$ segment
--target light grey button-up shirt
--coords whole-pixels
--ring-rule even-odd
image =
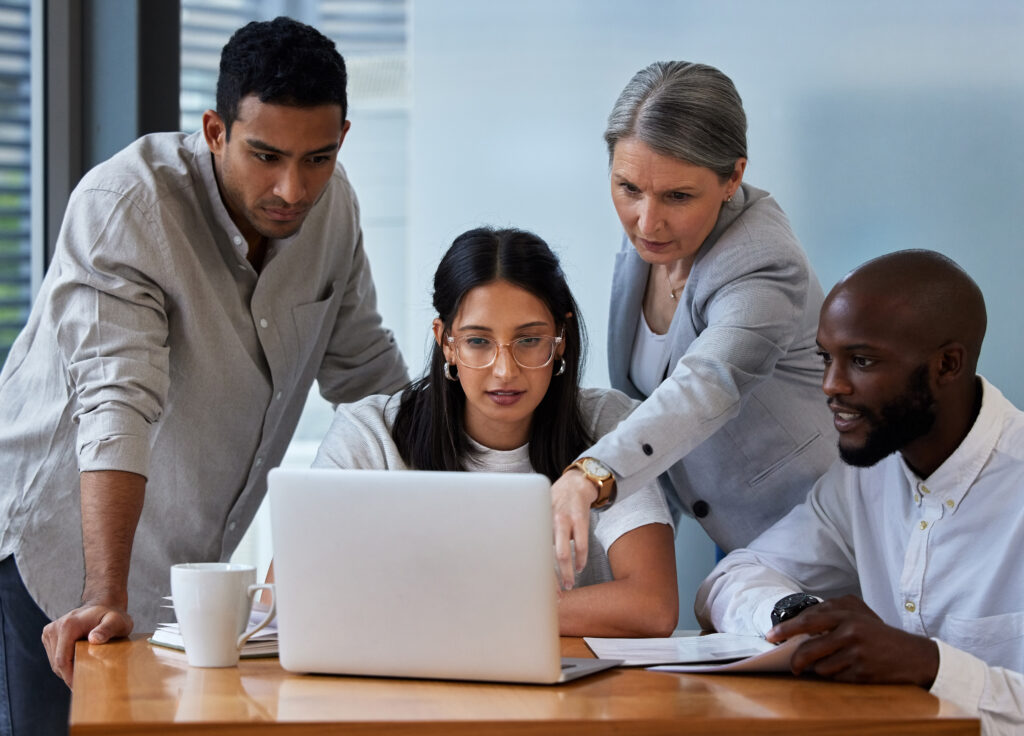
[[[151,630],[169,586],[169,566],[176,562],[228,559],[249,524],[265,492],[266,471],[280,462],[315,377],[325,398],[337,403],[399,388],[408,375],[391,333],[382,327],[363,243],[356,198],[340,164],[297,235],[271,243],[260,274],[246,260],[247,244],[220,200],[210,153],[201,135],[159,134],[144,137],[87,174],[72,195],[52,262],[26,327],[12,349],[0,377],[0,557],[14,554],[28,590],[48,616],[56,617],[78,605],[84,580],[78,472],[121,469],[148,477],[145,502],[134,545],[129,582],[129,610],[139,631]]]

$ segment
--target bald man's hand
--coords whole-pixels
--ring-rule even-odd
[[[811,671],[820,676],[843,682],[884,684],[909,683],[928,688],[935,679],[939,664],[938,648],[935,642],[887,625],[860,599],[854,596],[844,596],[809,607],[792,619],[775,626],[765,637],[771,642],[780,642],[800,634],[811,634],[810,638],[796,649],[790,663],[794,674]]]

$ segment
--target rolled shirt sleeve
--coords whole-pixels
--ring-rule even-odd
[[[64,227],[65,248],[60,250],[60,259],[51,267],[59,269],[59,278],[49,304],[57,329],[57,345],[67,369],[69,388],[75,398],[74,417],[78,424],[77,448],[80,470],[121,470],[148,475],[152,427],[164,410],[170,380],[166,306],[163,291],[146,274],[166,271],[162,258],[164,245],[160,233],[134,205],[117,193],[92,189],[75,195],[87,201],[70,204]]]

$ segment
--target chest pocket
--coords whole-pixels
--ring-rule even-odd
[[[337,316],[340,293],[341,282],[335,282],[330,285],[327,297],[320,301],[295,306],[292,310],[292,318],[295,330],[292,336],[292,348],[291,353],[294,357],[296,375],[305,376],[312,369],[314,373],[319,366],[323,355],[332,333],[332,329]]]

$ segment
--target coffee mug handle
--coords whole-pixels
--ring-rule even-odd
[[[243,633],[239,638],[237,642],[237,646],[240,650],[247,640],[264,628],[273,620],[276,614],[276,597],[273,583],[264,583],[262,584],[255,584],[248,586],[248,596],[251,600],[254,594],[262,590],[268,590],[271,594],[271,605],[266,615],[260,623],[251,630]]]

